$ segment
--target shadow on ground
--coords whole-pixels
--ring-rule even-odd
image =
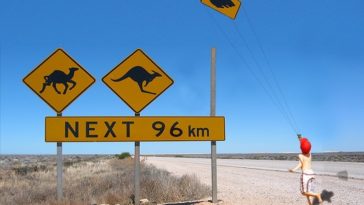
[[[323,201],[326,201],[330,203],[332,202],[331,199],[334,195],[335,194],[331,191],[323,190],[321,194],[321,197]],[[319,205],[319,202],[317,198],[315,198],[313,202],[313,205]]]
[[[348,181],[349,177],[349,173],[345,170],[343,171],[341,171],[337,173],[337,177],[342,180],[347,181]]]

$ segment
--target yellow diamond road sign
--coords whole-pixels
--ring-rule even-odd
[[[235,19],[240,7],[241,3],[239,0],[201,0],[202,3],[223,14],[233,19]]]
[[[37,94],[41,98],[58,113],[60,113],[80,95],[96,81],[85,69],[69,56],[66,52],[61,49],[58,49],[53,53],[37,67],[23,79],[23,82]]]
[[[168,88],[173,84],[173,80],[151,59],[140,49],[138,49],[129,56],[106,75],[102,79],[105,84],[129,106],[134,112],[139,113],[149,104]]]

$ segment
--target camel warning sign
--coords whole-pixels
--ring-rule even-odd
[[[241,3],[239,0],[201,0],[201,4],[202,3],[215,10],[233,19],[235,19],[239,10]]]
[[[103,77],[103,81],[112,91],[124,101],[134,112],[139,113],[149,104],[168,88],[173,84],[173,80],[150,58],[140,49],[138,49],[134,52]]]
[[[53,53],[23,79],[23,82],[31,89],[51,107],[58,113],[60,113],[80,95],[95,82],[95,79],[79,64],[64,51],[62,49],[58,49]]]

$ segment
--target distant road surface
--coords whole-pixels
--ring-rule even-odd
[[[297,165],[297,161],[263,160],[218,159],[217,163],[218,179],[218,199],[223,201],[223,205],[238,205],[242,204],[251,205],[266,205],[273,204],[292,205],[307,204],[306,198],[300,195],[299,188],[299,173],[291,173],[286,170]],[[313,162],[313,169],[318,174],[317,179],[317,191],[321,193],[328,193],[324,204],[328,204],[339,205],[343,204],[358,205],[364,204],[364,163],[338,162]],[[152,164],[157,167],[165,169],[178,176],[186,174],[194,174],[204,183],[211,186],[211,170],[210,159],[200,158],[183,158],[161,157],[147,157],[146,162]]]

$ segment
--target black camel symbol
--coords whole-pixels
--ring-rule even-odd
[[[52,84],[53,87],[58,94],[61,94],[61,92],[57,89],[56,84],[60,83],[64,85],[65,87],[63,94],[66,94],[67,91],[69,86],[68,87],[68,83],[70,83],[73,85],[68,89],[71,90],[75,87],[76,83],[76,82],[72,80],[75,71],[79,69],[80,68],[76,68],[72,67],[68,69],[70,70],[69,74],[65,74],[63,71],[57,70],[53,71],[50,75],[46,76],[44,76],[45,81],[43,84],[42,91],[41,89],[40,93],[43,93],[46,87]]]
[[[233,0],[210,0],[210,2],[214,5],[219,8],[226,8],[233,7],[236,5],[231,1]]]
[[[154,71],[153,72],[152,74],[148,73],[143,67],[139,66],[134,66],[136,67],[131,68],[128,72],[121,77],[117,79],[111,79],[115,82],[118,82],[123,80],[127,78],[130,78],[137,83],[141,91],[142,92],[151,94],[155,95],[157,93],[150,92],[143,89],[143,84],[145,80],[146,84],[145,83],[144,87],[148,85],[150,82],[154,80],[154,78],[162,76],[160,74]]]

